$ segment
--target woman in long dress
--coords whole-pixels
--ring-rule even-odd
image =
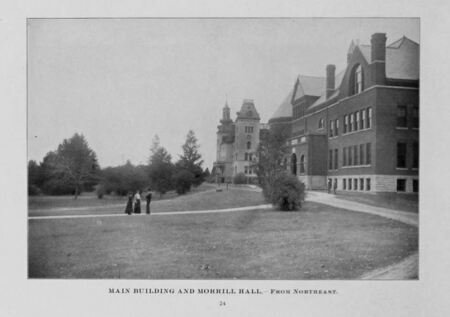
[[[140,191],[137,191],[135,195],[134,196],[134,202],[135,200],[134,207],[134,213],[139,214],[141,213],[141,202]]]
[[[133,196],[131,192],[128,195],[127,205],[126,206],[125,213],[129,215],[133,212]]]

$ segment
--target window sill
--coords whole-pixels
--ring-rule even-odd
[[[368,128],[367,128],[354,131],[343,133],[342,136],[344,136],[351,135],[356,133],[361,132],[372,130],[372,127]]]
[[[336,139],[340,136],[336,135],[338,136],[329,137],[329,140],[334,139]]]
[[[397,127],[394,129],[399,130],[408,130],[408,127]]]
[[[400,167],[396,167],[396,170],[406,171],[409,169],[405,167],[406,168]]]
[[[341,167],[344,169],[355,168],[362,168],[371,167],[371,164],[367,164],[369,165],[359,165],[345,166]]]

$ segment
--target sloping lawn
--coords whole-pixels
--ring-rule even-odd
[[[250,190],[232,188],[216,193],[215,188],[186,195],[178,196],[174,198],[161,200],[152,201],[151,206],[151,212],[183,211],[202,210],[230,208],[241,207],[265,204],[262,193]],[[96,206],[87,206],[79,208],[43,209],[29,209],[29,216],[71,215],[80,214],[101,214],[124,213],[126,203],[125,200],[122,204],[116,205],[109,204]],[[145,201],[142,201],[141,208],[145,213]]]
[[[126,196],[105,195],[102,199],[98,199],[95,192],[83,193],[76,199],[72,195],[56,196],[28,196],[28,206],[29,210],[53,209],[60,208],[72,208],[95,207],[105,207],[117,205],[125,205],[127,200]],[[204,183],[193,189],[188,194],[184,195],[187,196],[201,192],[211,190],[216,188],[216,185],[208,183]],[[178,197],[178,196],[175,192],[171,191],[162,196],[162,197],[158,194],[153,195],[153,201],[172,199]]]
[[[414,194],[383,193],[372,194],[362,193],[339,192],[336,197],[342,199],[348,200],[373,206],[403,211],[412,212],[418,213],[419,209],[419,199],[418,195]]]
[[[139,279],[353,279],[370,270],[392,264],[418,250],[418,229],[398,222],[371,215],[356,213],[308,202],[300,212],[254,211],[200,214],[135,216],[100,218],[29,220],[29,278],[116,278]]]

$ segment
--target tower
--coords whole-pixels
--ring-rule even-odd
[[[260,117],[255,107],[253,99],[244,99],[243,103],[239,112],[237,112],[237,117],[235,123],[234,131],[235,137],[233,153],[233,176],[239,173],[243,173],[250,178],[256,178],[256,174],[253,165],[256,159],[256,151],[259,143],[260,127]]]

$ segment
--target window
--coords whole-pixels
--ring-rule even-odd
[[[343,190],[345,190],[347,189],[346,186],[347,188],[346,183],[347,183],[345,178],[344,180],[343,178],[342,183]]]
[[[397,191],[400,192],[405,192],[406,188],[406,179],[397,179]]]
[[[339,122],[337,118],[335,121],[335,128],[334,135],[337,136],[338,136],[339,132]]]
[[[360,129],[360,113],[358,110],[355,114],[356,118],[355,119],[355,130],[356,130]]]
[[[413,192],[417,193],[419,190],[419,180],[417,179],[413,179]]]
[[[353,114],[350,114],[349,117],[350,117],[349,132],[352,132],[353,128],[353,123],[354,117],[353,119]]]
[[[332,120],[330,120],[330,126],[329,133],[329,137],[333,137],[334,125],[334,121]]]
[[[364,144],[360,144],[359,149],[359,155],[360,165],[364,165],[365,164],[364,159]]]
[[[324,119],[322,118],[320,118],[318,124],[318,129],[323,129],[324,127]]]
[[[348,147],[348,166],[352,166],[352,147],[350,147],[352,146]]]
[[[361,178],[359,179],[360,189],[362,192],[364,189],[364,180],[365,179]]]
[[[370,191],[371,189],[371,180],[370,178],[366,178],[366,191]]]
[[[332,170],[333,168],[333,150],[329,150],[329,170]]]
[[[305,173],[305,159],[304,155],[301,155],[300,160],[300,173]]]
[[[353,180],[354,184],[353,185],[354,190],[358,190],[358,180],[359,179],[355,178]]]
[[[246,174],[248,174],[248,166],[246,166],[244,167],[245,173]]]
[[[365,110],[361,110],[360,112],[360,116],[361,120],[360,119],[359,129],[361,129],[361,130],[365,128],[365,117],[366,113]]]
[[[347,149],[345,146],[343,149],[343,166],[347,166]]]
[[[413,168],[418,168],[419,166],[419,147],[418,142],[414,142],[413,145]]]
[[[295,153],[294,152],[291,156],[291,170],[292,174],[297,175],[297,158]]]
[[[419,128],[419,111],[418,107],[414,107],[413,110],[413,128]]]
[[[400,168],[406,168],[406,143],[400,142],[398,143],[397,144],[397,167]]]
[[[338,168],[338,149],[335,149],[334,152],[334,169],[337,170]]]
[[[370,165],[371,163],[371,143],[366,143],[366,165]]]
[[[407,127],[407,110],[406,106],[397,106],[397,127]]]
[[[363,85],[363,73],[361,65],[359,65],[359,64],[355,66],[351,75],[350,84],[351,89],[350,91],[350,95],[352,95],[357,94],[362,92],[364,88]]]
[[[348,180],[348,184],[349,190],[352,190],[352,181],[350,177]]]
[[[348,127],[348,115],[344,115],[344,122],[343,129],[343,133],[347,133]]]
[[[247,143],[247,148],[248,150],[251,149],[251,143],[249,140]]]
[[[372,107],[371,109],[370,107],[366,109],[367,113],[366,129],[367,128],[371,128],[372,122]]]
[[[353,147],[353,153],[354,157],[353,161],[354,165],[358,165],[358,146],[356,145],[354,146]]]

